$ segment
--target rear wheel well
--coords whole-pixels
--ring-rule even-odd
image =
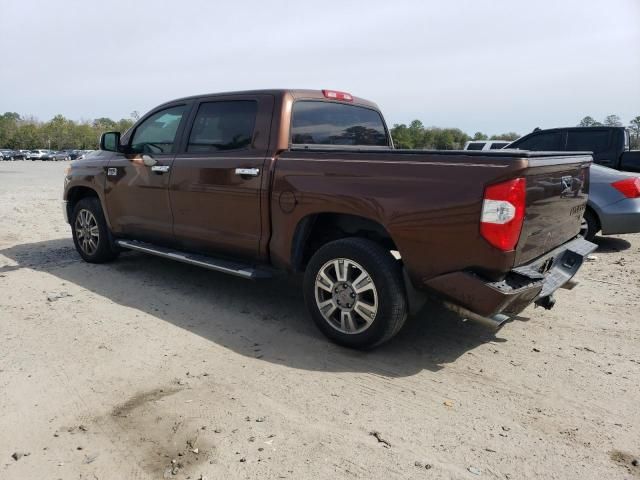
[[[585,212],[589,212],[593,217],[596,221],[598,230],[596,231],[601,231],[601,225],[599,216],[597,212],[589,205],[587,205],[585,209]]]
[[[83,186],[78,186],[70,189],[67,195],[67,205],[66,205],[68,217],[71,222],[71,216],[73,212],[74,208],[78,201],[83,198],[90,197],[94,197],[99,199],[97,192],[91,188]]]
[[[335,213],[320,213],[305,217],[298,223],[292,244],[291,263],[294,271],[304,271],[311,257],[324,245],[335,240],[352,237],[364,238],[374,241],[389,251],[398,250],[390,235],[382,224],[370,219],[354,215]]]

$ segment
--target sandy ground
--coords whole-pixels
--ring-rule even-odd
[[[140,254],[128,253],[110,265],[84,264],[75,252],[59,207],[64,163],[32,162],[1,162],[0,171],[0,479],[151,479],[168,478],[333,479],[482,478],[607,479],[640,478],[640,468],[631,463],[640,456],[640,279],[640,234],[598,239],[597,260],[587,264],[578,275],[580,285],[572,291],[560,290],[556,307],[552,311],[530,308],[495,334],[431,305],[410,321],[393,342],[369,354],[354,352],[332,345],[315,329],[305,311],[297,279],[255,283]]]

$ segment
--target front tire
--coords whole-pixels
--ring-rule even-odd
[[[85,197],[78,201],[74,208],[71,221],[73,239],[76,249],[85,262],[94,263],[103,263],[111,261],[118,257],[119,252],[112,247],[109,232],[99,200],[95,197]]]
[[[367,349],[378,346],[391,339],[401,328],[407,317],[407,303],[401,267],[389,251],[372,241],[360,238],[348,238],[331,242],[325,245],[314,254],[307,267],[304,280],[304,294],[307,307],[318,328],[330,339],[336,343],[350,348]]]

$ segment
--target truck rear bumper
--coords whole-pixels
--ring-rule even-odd
[[[566,243],[526,264],[512,269],[501,282],[491,282],[472,272],[463,271],[455,272],[436,277],[428,281],[427,285],[436,295],[444,300],[446,305],[464,316],[468,316],[474,319],[486,319],[487,323],[498,324],[523,310],[530,304],[550,296],[553,292],[567,283],[577,272],[584,261],[585,257],[596,249],[596,245],[580,237]]]

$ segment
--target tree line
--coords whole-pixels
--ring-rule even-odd
[[[84,121],[73,121],[61,115],[57,115],[47,122],[42,122],[32,117],[22,117],[16,112],[7,112],[0,116],[0,148],[27,149],[47,148],[56,150],[69,149],[98,149],[99,135],[106,131],[119,131],[123,133],[139,118],[138,112],[134,111],[129,118],[124,118],[116,121],[105,117]],[[444,150],[461,149],[468,140],[502,140],[513,141],[521,136],[515,132],[490,135],[476,131],[472,137],[458,128],[425,127],[421,120],[415,120],[408,124],[394,124],[390,131],[396,148],[415,149],[440,149]],[[585,117],[576,125],[581,127],[598,126],[624,126],[618,115],[609,115],[600,123],[590,116]],[[627,126],[631,133],[632,148],[640,148],[640,116],[635,116]]]
[[[61,115],[57,115],[47,122],[43,122],[31,117],[23,117],[14,112],[6,112],[0,116],[0,148],[7,148],[16,150],[46,149],[58,150],[69,149],[98,149],[100,134],[107,131],[117,131],[124,132],[133,125],[136,112],[132,113],[132,118],[124,118],[116,121],[105,117],[84,121],[75,121],[68,119]]]
[[[521,137],[517,133],[511,132],[489,136],[481,132],[476,132],[472,137],[458,128],[425,127],[423,123],[419,120],[414,120],[408,126],[404,124],[394,124],[390,131],[396,148],[411,149],[428,149],[445,150],[462,149],[467,141],[474,140],[506,140],[511,141]]]
[[[500,140],[513,141],[521,136],[515,132],[509,132],[490,136],[482,132],[476,132],[471,136],[457,128],[425,127],[421,120],[414,120],[409,125],[403,124],[394,124],[391,133],[396,148],[419,149],[461,149],[467,141],[476,140]],[[625,126],[618,115],[607,115],[601,123],[590,116],[585,117],[576,125],[580,127],[603,126]],[[627,126],[631,135],[631,148],[640,149],[640,116],[635,116]]]

